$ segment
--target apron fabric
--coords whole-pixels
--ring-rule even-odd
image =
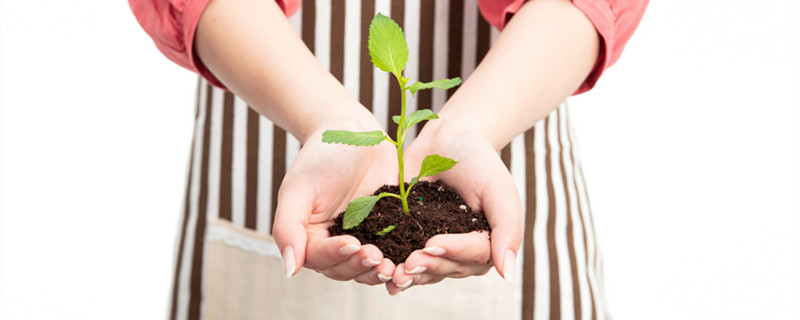
[[[283,279],[280,253],[270,234],[279,185],[301,146],[295,138],[249,108],[241,99],[202,80],[198,80],[196,122],[183,210],[180,220],[169,319],[402,319],[609,319],[603,288],[602,267],[584,178],[566,103],[497,153],[513,175],[523,201],[525,231],[512,286],[493,271],[485,276],[446,280],[434,285],[414,287],[392,298],[383,287],[331,280],[305,268],[289,280]],[[391,17],[404,29],[410,50],[405,76],[422,82],[455,77],[467,78],[486,53],[499,32],[482,19],[475,0],[307,0],[289,20],[320,63],[342,82],[349,92],[374,113],[388,133],[397,130],[390,118],[400,112],[399,88],[389,75],[373,67],[366,46],[369,23],[377,11]],[[408,114],[420,108],[440,109],[452,92],[424,90],[407,101]]]

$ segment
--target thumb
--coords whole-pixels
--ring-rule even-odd
[[[491,229],[491,256],[496,269],[510,285],[513,281],[516,270],[516,261],[517,253],[521,245],[523,235],[522,222],[522,211],[521,202],[518,191],[510,175],[507,171],[493,176],[497,178],[486,188],[481,198],[481,202]]]
[[[304,263],[307,243],[307,227],[312,208],[313,196],[310,192],[313,188],[305,188],[284,180],[278,193],[277,206],[274,218],[272,234],[280,251],[283,262],[283,272],[286,279],[295,274]]]

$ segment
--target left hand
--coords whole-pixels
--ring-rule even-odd
[[[522,241],[522,211],[519,193],[509,172],[488,140],[476,133],[451,131],[440,126],[437,119],[426,126],[405,152],[406,171],[409,177],[416,176],[423,158],[433,153],[459,161],[456,167],[435,176],[457,190],[470,208],[484,211],[492,229],[490,238],[485,232],[479,233],[436,235],[428,241],[424,249],[413,252],[404,263],[399,264],[386,288],[393,295],[415,285],[434,284],[448,277],[459,278],[486,274],[493,265],[510,284],[515,270],[516,254]]]
[[[340,122],[315,130],[306,141],[283,180],[278,195],[278,200],[273,229],[273,235],[282,255],[284,266],[284,274],[287,278],[299,271],[300,266],[314,270],[334,280],[347,281],[351,280],[368,285],[384,284],[394,272],[395,267],[391,260],[384,258],[382,252],[374,245],[362,243],[351,235],[331,236],[328,230],[338,213],[344,211],[350,201],[360,195],[370,193],[382,185],[396,180],[396,153],[392,145],[385,143],[376,146],[359,148],[338,144],[327,144],[322,142],[322,135],[326,127],[342,128],[357,131],[369,131],[380,128],[373,116],[362,107],[361,118],[357,117],[358,112],[348,114],[360,121]]]

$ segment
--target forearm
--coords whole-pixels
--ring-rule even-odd
[[[198,24],[195,41],[196,53],[208,69],[230,89],[257,111],[290,132],[303,143],[315,131],[322,128],[355,130],[379,127],[367,110],[360,105],[330,73],[322,67],[294,31],[275,1],[243,0],[212,0],[206,8]]]
[[[434,134],[455,135],[466,133],[478,134],[484,137],[498,150],[519,134],[530,128],[553,110],[578,88],[591,71],[597,60],[599,45],[598,35],[589,19],[568,0],[532,0],[525,4],[508,24],[484,59],[472,74],[448,101],[439,114],[440,120],[431,123],[426,129]]]

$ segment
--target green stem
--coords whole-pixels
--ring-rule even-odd
[[[388,196],[403,200],[401,198],[401,197],[395,194],[391,193],[381,193],[378,195],[379,199]]]
[[[385,136],[385,140],[390,142],[391,143],[395,145],[397,145],[397,142],[396,142],[387,136],[386,138]]]
[[[411,189],[412,189],[415,184],[415,183],[412,182],[412,184],[411,182],[406,190],[407,194],[410,194]]]
[[[396,74],[396,77],[400,86],[401,94],[401,108],[400,119],[397,130],[397,150],[399,169],[398,183],[400,190],[400,196],[403,207],[404,214],[409,214],[409,211],[407,199],[408,195],[405,187],[404,178],[404,165],[403,158],[404,136],[405,138],[404,130],[406,107],[406,97],[405,93],[406,89],[406,80],[400,75]]]

